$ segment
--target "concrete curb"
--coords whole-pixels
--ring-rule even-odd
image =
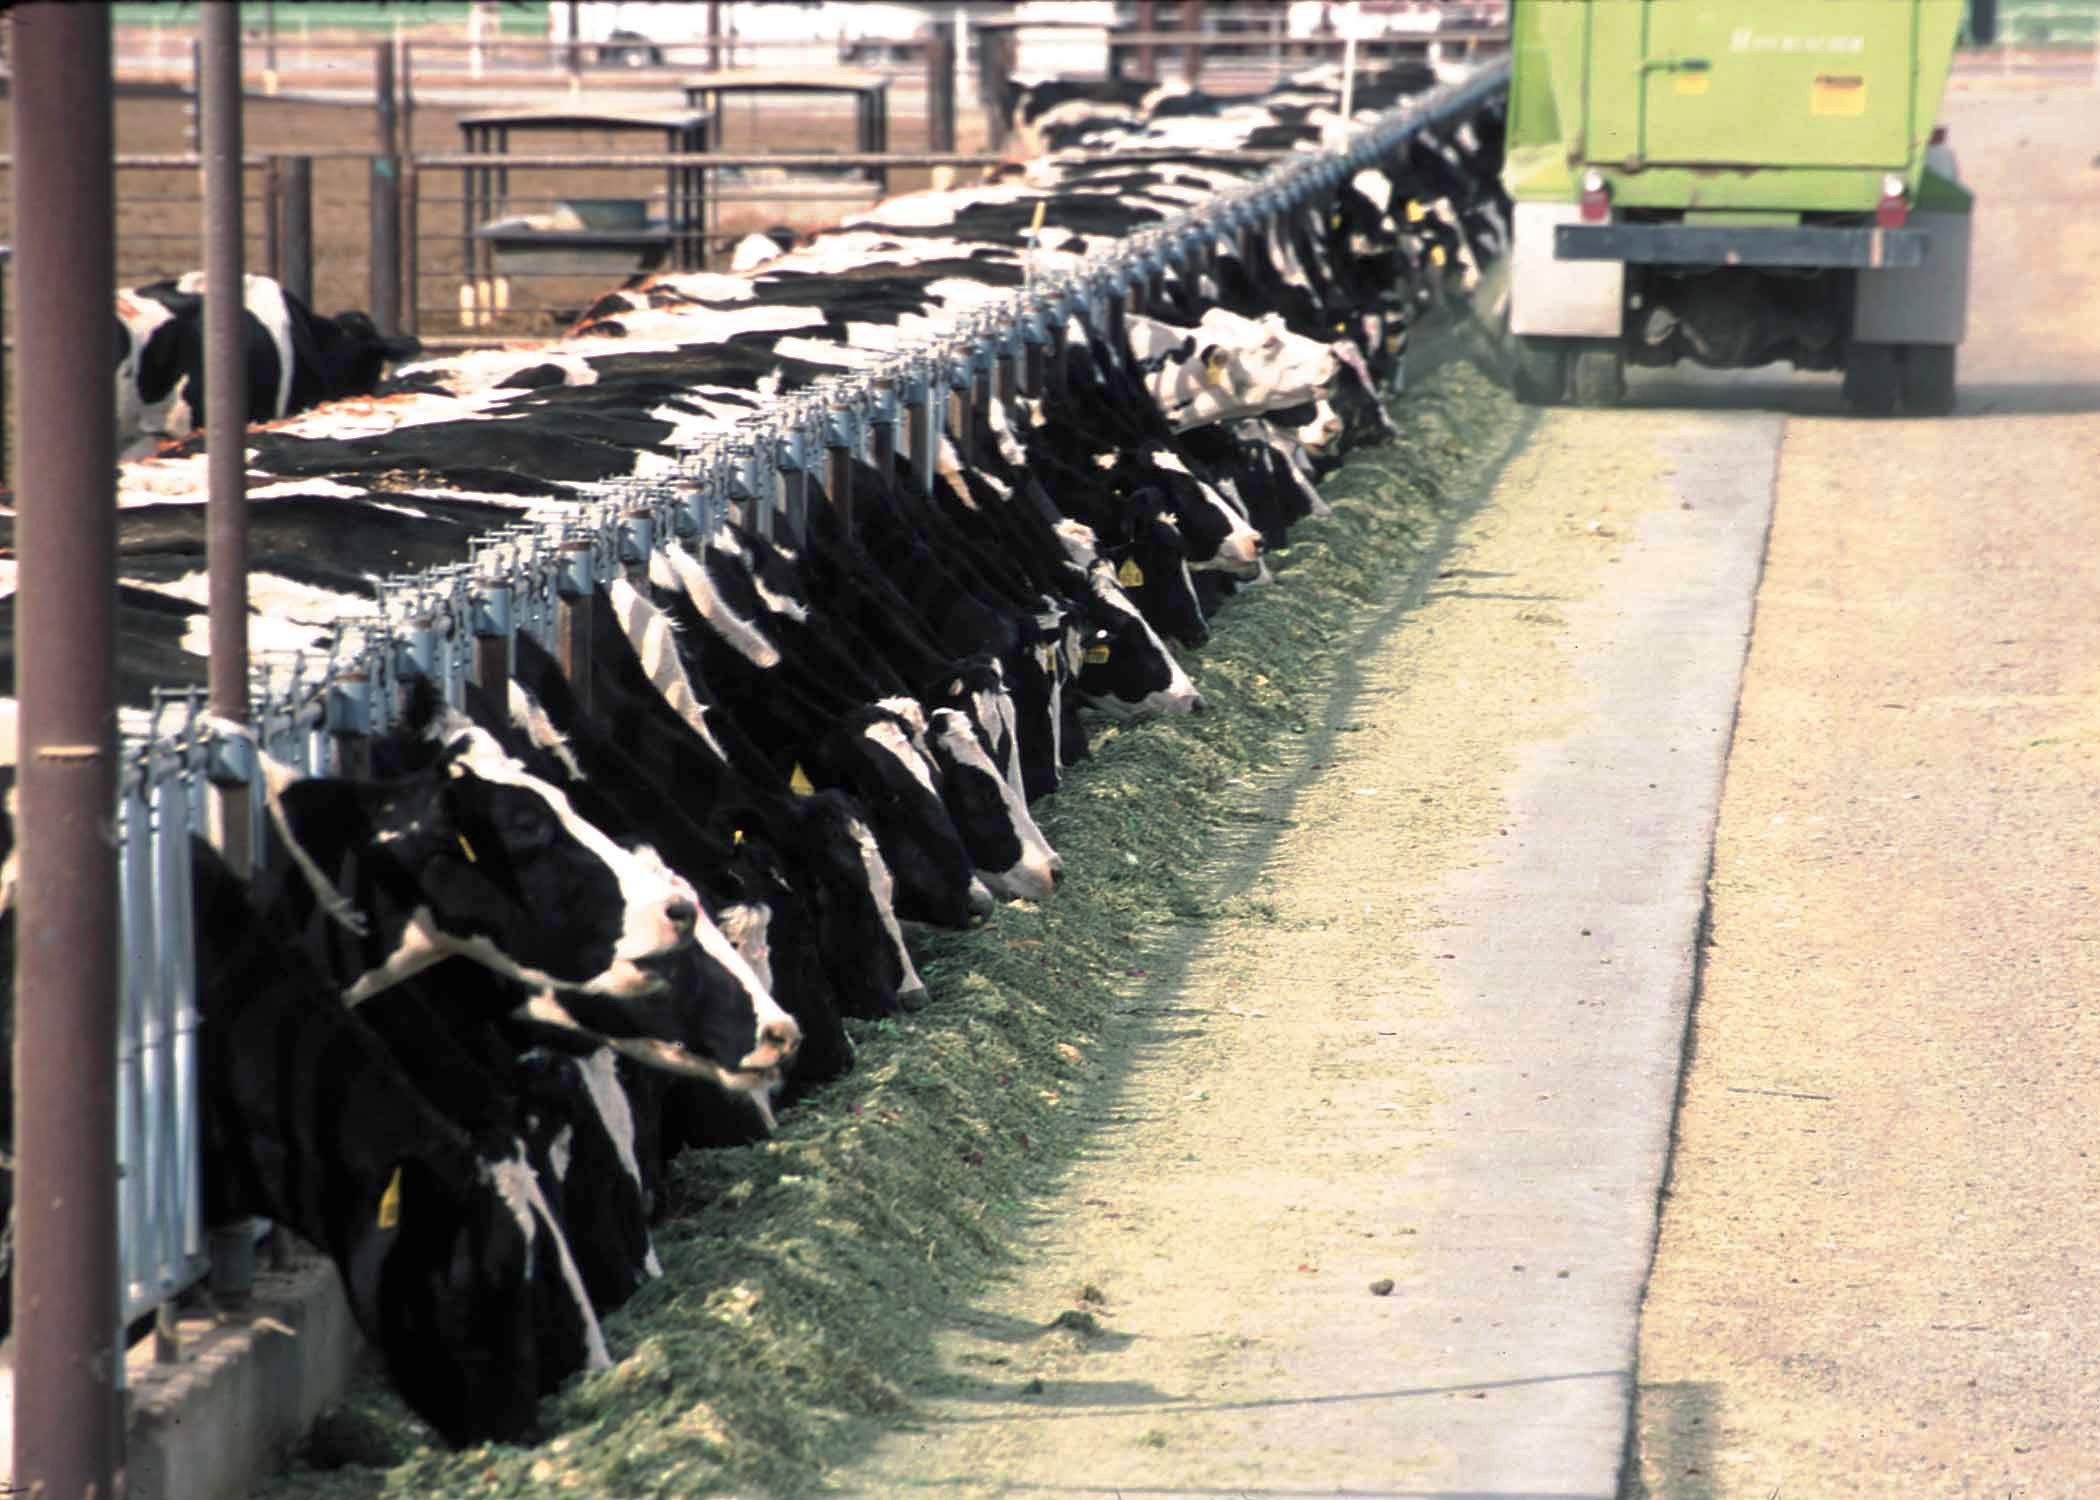
[[[131,1351],[127,1364],[130,1393],[126,1438],[128,1500],[229,1500],[248,1495],[261,1480],[278,1471],[323,1408],[343,1392],[363,1347],[332,1264],[314,1255],[300,1255],[283,1271],[258,1269],[253,1301],[234,1315],[186,1317],[178,1323],[179,1357],[174,1363],[155,1363],[150,1342]]]

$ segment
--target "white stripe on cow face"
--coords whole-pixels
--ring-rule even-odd
[[[679,544],[671,544],[653,553],[650,560],[650,580],[653,585],[684,594],[713,632],[746,659],[764,670],[778,666],[780,659],[779,651],[753,623],[733,613],[715,590],[702,564]]]
[[[636,1148],[637,1133],[631,1102],[617,1074],[616,1054],[609,1048],[602,1048],[575,1062],[576,1069],[623,1172],[630,1178],[639,1194],[646,1194]],[[662,1277],[663,1269],[645,1227],[644,1273],[652,1279]]]
[[[986,784],[996,787],[1007,818],[1019,843],[1019,858],[1012,868],[1004,870],[980,869],[979,874],[994,894],[1007,899],[1045,900],[1054,892],[1063,861],[1040,831],[1021,796],[1015,792],[986,755],[967,719],[957,711],[944,709],[933,713],[931,728],[939,752],[959,774],[978,777]]]
[[[807,623],[810,614],[803,601],[774,592],[763,580],[757,561],[745,548],[733,531],[722,529],[706,544],[708,550],[740,561],[744,575],[757,594],[761,603],[770,613],[788,617],[799,623]],[[798,560],[799,554],[791,547],[775,541],[772,545],[774,552],[791,563]]]
[[[1259,565],[1261,534],[1247,522],[1243,514],[1224,499],[1214,487],[1195,477],[1177,455],[1162,447],[1147,450],[1153,466],[1185,477],[1195,486],[1201,501],[1214,507],[1227,523],[1229,531],[1214,554],[1206,558],[1189,560],[1190,569],[1223,571],[1241,575],[1250,574]]]
[[[525,1157],[522,1145],[513,1159],[481,1163],[482,1176],[510,1210],[527,1245],[527,1268],[531,1267],[540,1247],[538,1228],[545,1227],[547,1248],[556,1256],[561,1276],[572,1298],[585,1343],[587,1370],[609,1369],[612,1363],[603,1333],[561,1227],[552,1212]]]
[[[553,755],[572,779],[582,782],[584,774],[574,757],[567,738],[561,734],[526,688],[514,678],[508,680],[507,705],[511,721],[526,737],[529,743]]]
[[[1066,518],[1055,523],[1054,531],[1069,561],[1082,569],[1090,567],[1099,557],[1096,535],[1091,528],[1077,521]]]
[[[926,752],[907,727],[884,717],[871,723],[863,730],[863,737],[872,744],[890,754],[918,781],[930,796],[938,800],[939,793]]]
[[[613,580],[607,595],[628,639],[649,678],[669,706],[693,730],[719,762],[728,764],[728,756],[713,734],[708,718],[708,709],[692,687],[676,649],[674,628],[667,617],[622,578]]]
[[[513,1019],[528,1021],[585,1037],[644,1066],[680,1077],[702,1080],[725,1092],[745,1097],[761,1115],[769,1132],[774,1124],[769,1100],[779,1081],[777,1074],[763,1076],[755,1072],[726,1069],[677,1043],[658,1038],[603,1036],[584,1027],[562,1004],[552,989],[536,990],[525,1003],[512,1012]]]
[[[858,819],[849,819],[848,827],[858,850],[881,923],[894,949],[900,968],[899,995],[923,994],[926,988],[914,965],[894,910],[894,878],[871,830]]]
[[[716,916],[717,925],[725,937],[744,959],[768,991],[773,987],[774,980],[770,957],[769,934],[771,910],[765,903],[737,902],[722,906]]]

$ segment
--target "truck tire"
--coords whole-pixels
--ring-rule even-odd
[[[1518,335],[1509,339],[1512,392],[1520,402],[1533,405],[1553,405],[1565,400],[1568,377],[1568,359],[1562,341],[1550,338]]]
[[[1570,379],[1572,399],[1578,405],[1594,407],[1616,406],[1623,398],[1626,390],[1623,355],[1615,345],[1598,345],[1583,349],[1573,358]]]
[[[1856,342],[1847,347],[1842,392],[1847,403],[1860,415],[1878,417],[1890,416],[1896,408],[1901,379],[1898,345]]]
[[[1903,400],[1908,413],[1918,416],[1945,416],[1953,411],[1956,393],[1956,347],[1952,345],[1914,344],[1904,348],[1901,364],[1901,383]]]

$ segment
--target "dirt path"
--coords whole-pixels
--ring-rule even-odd
[[[1800,415],[1787,425],[1770,551],[1716,849],[1712,923],[1672,1182],[1641,1338],[1640,1474],[1656,1500],[1847,1496],[2090,1496],[2100,1492],[2100,1210],[2100,899],[2100,169],[2100,103],[2086,93],[1958,98],[1946,113],[1966,171],[1986,198],[1959,418],[1881,426]]]

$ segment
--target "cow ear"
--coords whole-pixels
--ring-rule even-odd
[[[952,681],[947,691],[949,697],[960,697],[964,691],[964,684],[962,679],[958,677]]]

